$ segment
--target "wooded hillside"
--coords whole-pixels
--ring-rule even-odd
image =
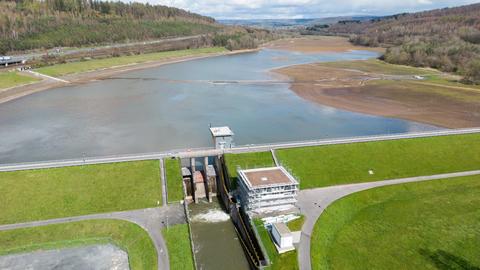
[[[337,23],[323,29],[319,32],[333,34],[350,35],[350,40],[355,44],[369,46],[386,46],[388,49],[384,57],[387,62],[392,63],[437,68],[443,71],[455,72],[464,76],[466,82],[480,83],[480,3],[471,5],[409,14],[401,14],[370,20],[365,22],[353,21],[346,21]]]
[[[153,6],[148,4],[113,2],[107,2],[95,0],[18,0],[14,1],[0,1],[0,55],[12,51],[18,51],[41,48],[50,48],[64,46],[80,46],[107,43],[154,39],[167,37],[193,35],[213,32],[219,28],[214,19],[185,11],[180,9],[163,6]]]

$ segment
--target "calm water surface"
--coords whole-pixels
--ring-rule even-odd
[[[263,50],[259,52],[203,59],[121,74],[109,79],[86,84],[60,88],[38,93],[0,105],[0,163],[22,162],[93,156],[150,152],[174,149],[212,146],[208,125],[229,125],[234,131],[236,145],[353,136],[405,132],[435,129],[435,127],[402,120],[378,117],[344,111],[312,103],[299,97],[289,89],[287,83],[264,83],[279,78],[268,71],[273,68],[289,65],[321,61],[364,59],[375,57],[376,53],[360,51],[343,53],[307,54],[270,50]]]

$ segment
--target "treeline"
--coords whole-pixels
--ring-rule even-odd
[[[64,46],[78,46],[139,40],[144,40],[176,36],[194,35],[215,32],[219,27],[213,18],[199,15],[175,8],[137,3],[109,2],[94,0],[18,0],[14,1],[0,1],[0,53],[4,54],[11,51],[20,51],[41,48],[48,48]]]
[[[256,28],[245,28],[233,27],[218,33],[213,36],[213,46],[221,46],[227,48],[228,50],[251,49],[257,48],[261,44],[272,40],[277,38],[276,34],[268,30]]]
[[[448,72],[454,72],[464,76],[464,81],[470,83],[480,83],[480,3],[471,5],[409,14],[401,14],[375,19],[365,22],[354,22],[334,24],[320,31],[324,33],[342,35],[349,35],[352,43],[367,46],[383,46],[388,48],[383,58],[386,62],[414,66],[435,68]]]

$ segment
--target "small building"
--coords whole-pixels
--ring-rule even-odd
[[[283,253],[294,249],[293,242],[293,236],[291,232],[287,226],[283,223],[273,223],[271,229],[271,234],[277,249],[279,253]]]
[[[224,149],[231,148],[234,146],[233,139],[234,134],[232,130],[227,126],[223,126],[225,127],[211,127],[210,130],[214,143],[216,149]]]
[[[288,173],[284,167],[280,166],[274,167],[256,169],[242,170],[238,170],[239,182],[239,193],[240,203],[245,210],[249,211],[278,210],[284,208],[288,208],[293,207],[297,201],[298,188],[299,184],[290,173]]]

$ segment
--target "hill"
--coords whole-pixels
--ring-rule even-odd
[[[18,0],[14,1],[0,1],[0,9],[3,13],[0,17],[0,54],[15,51],[20,51],[43,48],[70,47],[130,41],[140,41],[168,37],[194,35],[215,32],[219,27],[213,18],[203,16],[172,7],[135,3],[107,2],[96,0]]]
[[[454,72],[464,76],[466,82],[480,83],[480,4],[474,4],[465,6],[407,14],[400,14],[363,21],[353,20],[342,21],[317,30],[316,33],[341,35],[348,35],[353,44],[369,46],[384,46],[388,48],[383,60],[392,63],[435,68],[448,72]]]

